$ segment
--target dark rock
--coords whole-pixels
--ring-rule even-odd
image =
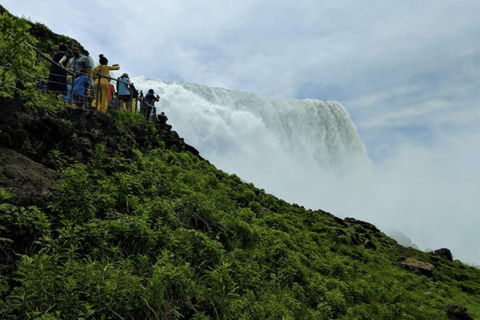
[[[348,224],[347,224],[341,219],[335,216],[331,215],[333,219],[334,222],[343,227],[348,227]]]
[[[455,280],[460,282],[463,281],[469,280],[471,278],[468,275],[464,274],[455,274],[454,277]]]
[[[33,205],[42,207],[48,204],[52,197],[54,188],[59,181],[59,177],[58,173],[10,149],[0,147],[0,187],[11,193],[14,193],[16,196],[9,200],[12,204],[24,206],[28,206]]]
[[[305,207],[300,205],[296,203],[293,203],[292,205],[297,208],[299,208],[305,210]]]
[[[353,223],[353,225],[357,224],[362,226],[362,227],[366,229],[370,232],[376,233],[380,233],[380,232],[373,224],[359,220],[352,218],[348,217],[344,219],[345,222],[352,225]]]
[[[351,241],[353,245],[357,245],[361,244],[361,242],[360,238],[358,234],[354,234],[350,236],[351,240]]]
[[[377,247],[372,241],[367,239],[368,240],[365,240],[364,244],[365,248],[372,249],[372,250],[376,250],[377,248]]]
[[[364,263],[368,263],[369,259],[362,254],[357,252],[344,252],[343,254],[353,259]]]
[[[446,310],[446,314],[451,318],[449,319],[464,320],[474,320],[467,312],[467,308],[462,306],[456,303],[452,303],[447,305],[443,308]]]
[[[450,250],[446,248],[442,248],[434,251],[434,253],[438,255],[447,260],[452,261],[453,261],[453,259],[452,254]]]
[[[114,139],[110,136],[108,136],[107,139],[107,146],[113,148],[117,148],[117,144]]]
[[[5,115],[0,120],[0,124],[4,124],[12,126],[12,125],[16,125],[18,123],[18,119],[15,118],[11,116]]]
[[[4,145],[9,147],[10,146],[12,145],[12,139],[9,133],[5,132],[2,132],[2,130],[0,130],[0,145]]]
[[[145,151],[160,146],[160,140],[164,142],[167,149],[189,152],[200,159],[204,160],[195,148],[185,143],[183,139],[176,132],[172,130],[172,126],[162,123],[156,126],[158,132],[152,133],[146,130],[146,125],[127,125],[123,130],[124,135],[120,134],[115,118],[108,114],[81,109],[69,108],[55,112],[46,111],[41,109],[34,114],[27,114],[28,110],[22,105],[18,105],[11,99],[0,97],[0,146],[11,148],[37,162],[44,162],[50,150],[57,150],[72,160],[84,162],[90,157],[89,149],[93,147],[93,144],[105,143],[107,147],[106,152],[112,155],[119,152],[126,157],[134,156],[131,151],[133,147]]]

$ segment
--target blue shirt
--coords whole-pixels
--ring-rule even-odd
[[[83,96],[85,95],[85,90],[88,84],[90,84],[90,88],[93,88],[93,82],[90,77],[86,76],[87,75],[83,75],[75,79],[72,90],[73,90],[74,95]]]
[[[128,83],[128,79],[126,78],[119,78],[119,83],[118,94],[121,95],[130,95],[130,91],[127,88]]]
[[[72,84],[71,86],[68,82],[67,85],[67,94],[64,98],[65,102],[69,102],[70,98],[71,91],[72,89]]]

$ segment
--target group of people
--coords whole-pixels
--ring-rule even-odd
[[[144,97],[138,92],[130,81],[127,72],[117,79],[110,78],[110,70],[120,70],[120,64],[108,65],[108,59],[102,54],[99,55],[99,65],[94,68],[93,60],[88,56],[82,55],[79,45],[75,45],[72,49],[74,56],[70,58],[68,52],[68,46],[61,44],[57,53],[51,59],[52,64],[46,90],[57,93],[57,98],[62,99],[76,107],[95,107],[98,112],[105,112],[114,106],[119,105],[119,109],[125,109],[129,111],[134,111],[133,103],[133,99],[138,99],[141,103],[140,112],[144,115],[147,120],[157,120],[156,113],[155,102],[159,100],[159,95],[155,96],[152,88]],[[118,81],[117,90],[116,95],[114,85],[110,84],[110,80],[114,80]]]
[[[50,73],[47,84],[47,90],[56,93],[59,99],[64,99],[68,102],[75,104],[75,102],[79,102],[84,95],[83,89],[90,85],[90,89],[93,88],[93,83],[91,80],[91,75],[93,63],[89,58],[80,54],[80,50],[77,45],[73,47],[74,56],[70,58],[68,51],[68,47],[64,44],[61,44],[58,51],[52,58],[52,64],[50,69]]]

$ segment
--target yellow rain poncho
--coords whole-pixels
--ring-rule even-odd
[[[109,80],[102,77],[100,81],[100,88],[99,97],[97,97],[97,93],[98,89],[97,88],[99,79],[98,78],[98,72],[105,76],[109,76],[109,70],[119,70],[120,68],[118,65],[114,66],[100,65],[95,67],[93,71],[93,76],[95,79],[95,100],[98,104],[97,111],[104,112],[108,111],[108,104],[109,84]]]

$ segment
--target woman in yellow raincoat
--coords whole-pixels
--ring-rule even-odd
[[[95,80],[95,103],[97,103],[97,111],[104,112],[108,110],[109,81],[107,78],[102,77],[99,84],[98,73],[100,73],[104,76],[109,76],[109,70],[119,70],[120,66],[117,64],[108,67],[108,60],[100,53],[99,58],[100,65],[94,68],[93,73],[93,77]],[[99,97],[96,96],[98,91],[97,87],[100,84]]]

